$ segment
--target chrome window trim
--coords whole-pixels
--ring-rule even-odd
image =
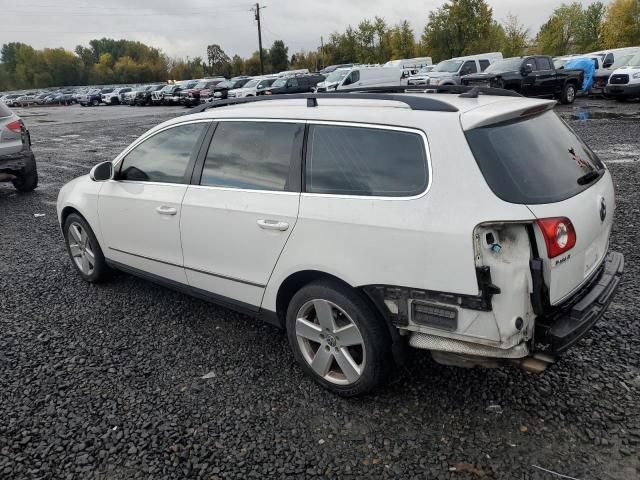
[[[158,134],[173,128],[186,125],[198,123],[211,123],[216,120],[211,119],[196,119],[168,125],[141,137],[136,140],[131,144],[112,161],[114,170],[115,172],[118,166],[130,152],[142,143]],[[152,182],[154,183],[167,184],[163,182]],[[141,183],[153,183],[151,182],[138,182]]]
[[[386,130],[417,134],[422,138],[427,162],[427,168],[428,182],[425,190],[419,194],[412,196],[395,197],[391,196],[371,196],[336,194],[311,193],[307,192],[294,192],[248,189],[175,183],[134,181],[128,180],[110,180],[116,182],[155,185],[182,185],[189,188],[204,189],[211,189],[223,191],[229,191],[286,195],[299,195],[306,197],[338,198],[368,200],[405,201],[420,199],[430,192],[433,180],[433,170],[428,138],[424,131],[414,127],[406,127],[360,122],[353,122],[321,120],[268,118],[240,117],[232,117],[230,118],[217,118],[197,119],[169,125],[137,140],[123,151],[113,162],[115,171],[120,162],[135,148],[143,142],[152,137],[171,128],[194,123],[231,122],[295,123],[307,125],[334,125],[350,127]]]
[[[375,124],[360,122],[326,121],[322,121],[308,120],[307,125],[335,125],[362,128],[386,130],[417,134],[422,138],[424,150],[426,155],[426,172],[428,176],[428,182],[424,191],[416,195],[410,196],[366,196],[360,195],[330,194],[306,192],[302,192],[302,197],[315,197],[334,198],[395,201],[403,201],[419,199],[423,197],[430,191],[433,179],[431,158],[428,139],[425,132],[417,128]]]

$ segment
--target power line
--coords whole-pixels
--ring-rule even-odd
[[[258,31],[259,47],[260,69],[261,75],[264,75],[264,62],[262,44],[261,22],[260,17],[260,10],[267,7],[260,7],[259,3],[256,3],[253,10],[255,14],[255,18],[257,22]]]

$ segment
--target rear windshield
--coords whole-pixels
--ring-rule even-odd
[[[580,185],[578,180],[586,174],[595,170],[599,171],[605,168],[598,158],[584,142],[553,112],[549,112],[527,119],[470,130],[466,134],[471,149],[487,183],[496,195],[507,202],[523,204],[540,204],[558,202],[571,197],[587,189],[593,182]]]
[[[0,117],[7,117],[12,116],[12,111],[3,103],[5,102],[0,101]]]

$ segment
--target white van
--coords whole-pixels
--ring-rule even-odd
[[[637,53],[640,49],[640,47],[625,47],[621,48],[611,49],[593,52],[587,54],[584,56],[590,56],[595,55],[599,56],[602,60],[602,68],[609,68],[616,60],[618,56],[623,55],[630,53]]]
[[[460,85],[462,76],[475,73],[483,72],[488,66],[497,61],[503,59],[502,52],[491,52],[488,53],[454,58],[440,62],[428,75],[428,77],[423,84],[428,85]],[[414,81],[413,84],[418,84]]]
[[[370,67],[356,66],[349,69],[338,69],[330,74],[325,81],[323,86],[319,87],[317,91],[332,91],[358,87],[368,87],[401,85],[403,74],[403,69],[395,67]]]
[[[385,63],[383,67],[388,67],[408,69],[414,69],[418,70],[425,66],[428,66],[433,64],[431,57],[416,57],[416,58],[392,60]]]

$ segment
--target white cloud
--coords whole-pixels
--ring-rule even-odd
[[[230,55],[248,56],[257,49],[257,31],[250,2],[225,0],[139,0],[135,1],[113,0],[99,4],[64,3],[64,7],[54,4],[52,0],[36,0],[38,4],[0,3],[3,13],[0,44],[15,41],[27,42],[37,48],[62,46],[71,50],[78,44],[86,45],[90,39],[104,37],[133,39],[160,48],[170,56],[206,56],[206,45],[217,42]],[[285,40],[291,54],[301,49],[312,50],[319,46],[321,35],[327,36],[333,31],[343,31],[349,23],[354,26],[362,19],[380,16],[391,24],[408,18],[419,38],[428,17],[428,12],[443,4],[443,0],[405,0],[398,2],[383,0],[263,0],[266,7],[262,12],[263,34],[263,47],[269,47],[275,39]],[[562,0],[520,1],[516,0],[489,0],[496,19],[501,20],[509,13],[514,13],[533,35]],[[584,6],[592,2],[582,0]]]

